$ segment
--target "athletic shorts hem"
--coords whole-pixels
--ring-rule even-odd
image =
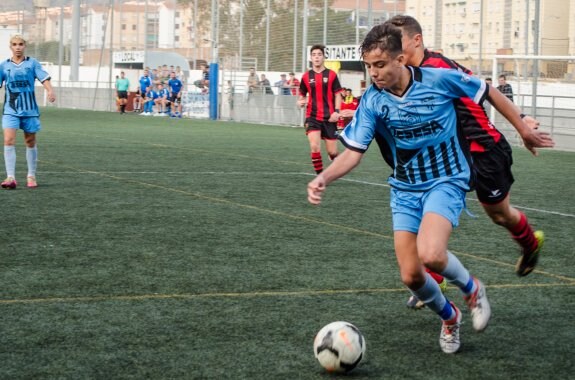
[[[327,121],[319,121],[315,119],[311,118],[307,118],[305,121],[305,127],[306,135],[313,131],[317,131],[321,132],[321,138],[324,140],[337,140],[338,136],[337,135],[337,127],[336,123],[334,123]]]
[[[478,199],[481,203],[491,205],[500,203],[507,197],[514,182],[514,178],[511,169],[513,163],[512,154],[512,149],[506,140],[502,139],[488,151],[479,153],[477,152],[472,153],[473,165],[476,177],[476,186],[475,190]]]

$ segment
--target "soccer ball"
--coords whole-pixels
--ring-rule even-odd
[[[337,321],[324,326],[317,334],[314,340],[314,355],[322,366],[329,372],[346,372],[350,371],[358,365],[365,354],[366,348],[365,339],[357,327],[350,323],[342,321]]]

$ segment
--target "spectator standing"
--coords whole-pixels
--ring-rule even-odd
[[[500,75],[498,80],[499,84],[497,88],[500,92],[513,102],[513,91],[511,85],[506,82],[506,76],[504,75]]]
[[[274,94],[269,80],[265,75],[266,74],[261,74],[261,79],[258,84],[264,94],[268,95],[272,95]]]
[[[293,101],[291,97],[291,90],[287,78],[287,74],[281,74],[281,79],[275,83],[275,87],[277,87],[278,95],[279,95],[276,99],[276,107],[280,110],[278,115],[281,123],[285,123],[289,117],[288,115],[293,113],[291,109],[293,106]]]
[[[195,85],[202,90],[202,93],[206,93],[208,91],[209,85],[209,67],[206,65],[201,65],[201,70],[202,70],[201,74],[201,78],[195,81],[194,84]]]
[[[228,97],[229,113],[229,119],[231,120],[233,119],[234,103],[235,88],[231,80],[227,80],[227,87],[226,92]]]
[[[180,80],[184,85],[186,81],[186,79],[185,75],[180,66],[176,66],[175,72],[176,74],[176,78]]]
[[[156,85],[158,84],[160,79],[159,76],[159,71],[157,69],[153,69],[150,76],[154,85]]]
[[[359,100],[353,96],[351,88],[346,88],[344,93],[342,102],[341,107],[341,116],[337,122],[337,126],[338,134],[342,132],[345,127],[350,123],[359,105]]]
[[[290,72],[289,74],[289,78],[287,82],[289,88],[291,88],[291,93],[293,96],[297,96],[298,94],[300,84],[299,80],[295,77],[295,73],[294,72]]]
[[[281,78],[279,81],[275,82],[274,86],[278,88],[278,94],[283,95],[290,95],[290,90],[286,74],[281,74],[280,77]]]
[[[249,69],[249,72],[247,80],[248,93],[253,93],[257,88],[259,80],[254,67],[253,69],[253,67]]]

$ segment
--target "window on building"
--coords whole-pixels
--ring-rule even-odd
[[[132,25],[132,29],[133,31],[137,30],[137,25],[133,24],[135,25]]]
[[[121,27],[122,30],[126,30],[126,24],[122,24]]]

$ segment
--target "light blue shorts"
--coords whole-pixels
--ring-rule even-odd
[[[465,198],[466,192],[459,187],[448,183],[443,183],[426,192],[407,192],[391,188],[391,199],[390,204],[392,211],[393,231],[405,231],[417,233],[424,215],[429,212],[441,215],[449,221],[453,227],[458,227],[459,216],[465,207]]]
[[[41,130],[40,120],[38,116],[30,117],[22,117],[11,115],[2,115],[2,128],[4,129],[8,128],[17,129],[21,129],[27,133],[36,133]]]

